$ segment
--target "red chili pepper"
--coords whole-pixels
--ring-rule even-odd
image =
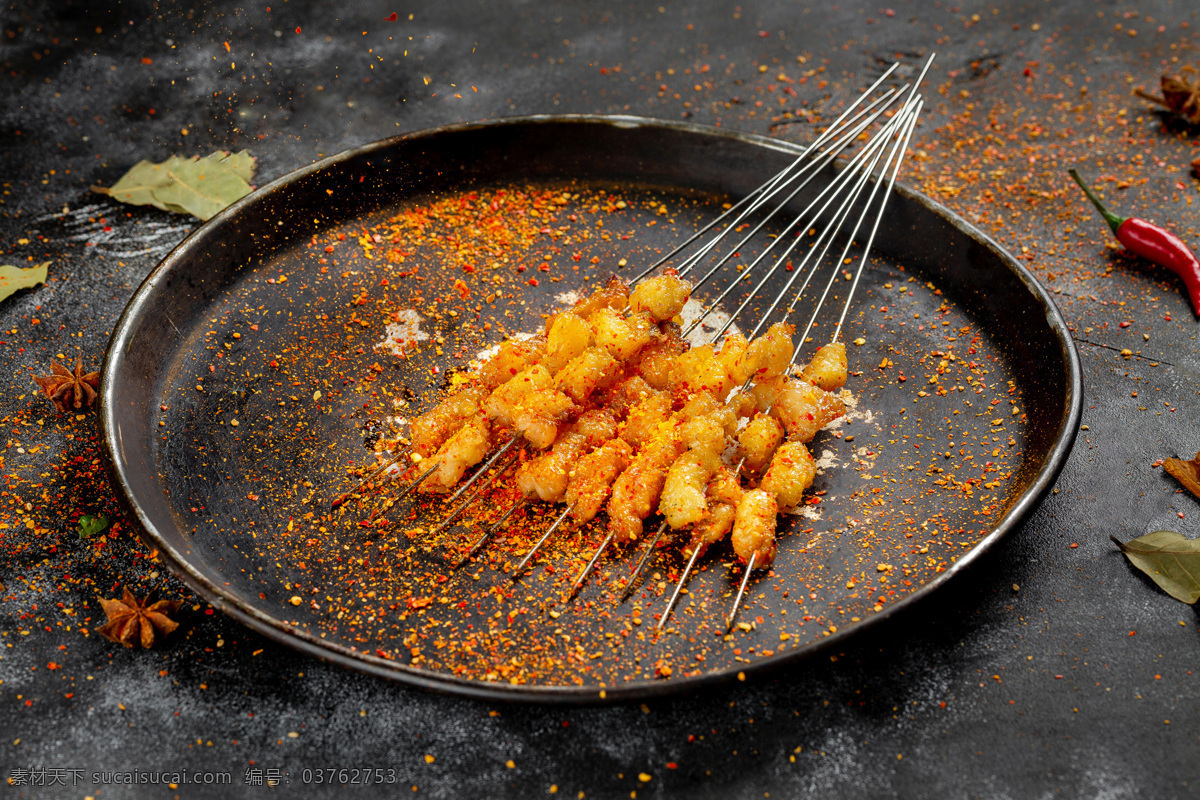
[[[1167,268],[1176,274],[1184,281],[1195,313],[1200,317],[1200,260],[1179,237],[1171,232],[1139,218],[1121,217],[1110,212],[1083,181],[1075,170],[1071,169],[1069,173],[1107,222],[1118,240],[1129,250],[1160,266]]]

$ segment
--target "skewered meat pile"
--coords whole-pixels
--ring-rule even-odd
[[[806,367],[794,370],[793,326],[778,322],[752,342],[733,332],[719,345],[688,346],[676,321],[691,292],[688,283],[669,272],[641,283],[632,292],[616,277],[568,310],[549,316],[541,333],[505,341],[460,390],[412,421],[410,446],[415,490],[428,494],[449,492],[499,445],[503,451],[520,443],[531,456],[511,476],[523,500],[567,504],[554,528],[568,517],[579,526],[607,510],[610,540],[625,545],[644,538],[644,521],[657,512],[671,529],[685,531],[683,554],[693,560],[727,536],[741,561],[764,568],[773,561],[777,512],[797,507],[815,475],[815,464],[805,445],[826,425],[846,412],[838,392],[847,380],[845,346],[836,342],[820,348]]]

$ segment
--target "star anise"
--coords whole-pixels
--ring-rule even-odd
[[[100,598],[100,602],[107,616],[107,622],[97,631],[108,639],[131,649],[137,642],[144,648],[149,648],[155,640],[155,633],[166,635],[174,631],[179,625],[167,616],[176,612],[180,602],[171,600],[159,600],[148,604],[149,596],[141,601],[137,600],[127,586],[121,600]]]
[[[1200,125],[1200,84],[1194,85],[1181,76],[1170,76],[1163,74],[1160,79],[1162,97],[1150,94],[1140,89],[1135,90],[1136,95],[1160,104],[1186,120],[1190,125]]]
[[[51,362],[52,374],[47,376],[35,376],[34,380],[46,396],[51,398],[60,412],[67,412],[72,406],[76,411],[91,406],[96,399],[100,381],[99,370],[84,374],[81,356],[77,358],[74,372],[55,361]]]

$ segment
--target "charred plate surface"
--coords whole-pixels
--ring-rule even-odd
[[[676,546],[664,545],[631,599],[617,603],[634,554],[614,548],[573,605],[563,599],[569,583],[604,533],[603,520],[555,541],[520,583],[503,572],[547,528],[553,508],[529,506],[471,563],[456,572],[449,565],[515,497],[503,480],[457,527],[435,537],[429,531],[448,509],[426,497],[400,504],[379,521],[370,512],[397,491],[394,483],[332,513],[328,502],[355,480],[347,468],[370,461],[363,439],[428,407],[476,354],[509,332],[537,329],[544,314],[613,273],[634,274],[795,156],[782,145],[694,128],[626,119],[542,118],[416,134],[350,151],[271,183],[196,232],[165,260],[135,296],[115,332],[104,372],[103,417],[113,476],[151,540],[181,577],[214,604],[265,634],[320,657],[379,675],[452,692],[544,701],[596,701],[671,691],[812,655],[934,590],[1005,533],[1036,504],[1057,473],[1074,437],[1079,411],[1079,369],[1057,312],[1028,275],[983,236],[921,196],[899,191],[893,199],[842,336],[849,344],[851,412],[810,446],[822,468],[803,512],[782,519],[778,561],[754,579],[737,630],[724,637],[724,619],[741,573],[725,544],[708,553],[664,635],[653,628],[683,564]],[[803,356],[827,339],[850,284],[840,275]],[[736,274],[731,270],[696,294],[711,298]],[[396,339],[416,339],[415,318],[425,339],[397,353]],[[788,276],[783,270],[764,294],[773,298]],[[762,242],[740,254],[746,264]]]

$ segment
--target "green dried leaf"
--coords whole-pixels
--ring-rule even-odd
[[[48,265],[52,262],[48,261],[34,267],[28,268],[21,268],[11,265],[0,265],[0,302],[21,289],[45,283]]]
[[[235,153],[228,153],[224,151],[217,151],[202,159],[219,165],[232,172],[247,183],[252,182],[255,165],[255,160],[246,149]]]
[[[94,186],[92,190],[119,201],[137,205],[152,205],[166,211],[189,214],[206,221],[232,203],[249,193],[255,164],[247,150],[234,154],[218,151],[201,159],[173,156],[158,164],[141,160],[110,188]]]
[[[1123,544],[1114,537],[1110,537],[1135,566],[1152,578],[1160,587],[1173,597],[1188,604],[1195,604],[1200,597],[1200,539],[1188,539],[1174,531],[1155,531]]]
[[[88,539],[104,531],[109,526],[109,520],[104,514],[94,515],[87,514],[82,516],[78,521],[78,529],[79,539]]]

